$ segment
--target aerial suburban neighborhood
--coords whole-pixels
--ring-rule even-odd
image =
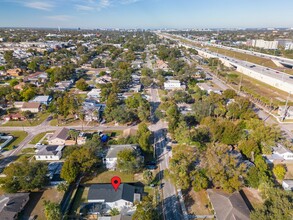
[[[69,219],[126,220],[172,220],[205,219],[232,220],[293,220],[293,28],[182,28],[127,28],[68,28],[50,25],[30,26],[17,25],[0,21],[0,220],[54,220]],[[48,15],[62,4],[70,10],[73,3],[76,11],[84,20],[94,10],[98,13],[130,7],[136,7],[146,1],[83,1],[81,6],[76,0],[70,3],[45,1],[35,2],[6,1],[0,4],[13,11],[20,7],[24,9],[49,13],[45,20],[64,22],[77,17],[62,15]]]

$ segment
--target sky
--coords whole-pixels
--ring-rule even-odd
[[[59,27],[64,28],[158,28],[250,28],[275,27],[293,27],[293,0],[0,0],[0,27],[48,27],[55,28]]]

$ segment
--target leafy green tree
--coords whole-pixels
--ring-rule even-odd
[[[18,83],[19,83],[17,79],[12,79],[9,83],[11,87],[15,87],[13,86],[18,85]]]
[[[278,164],[274,166],[273,171],[273,172],[277,179],[282,181],[284,178],[286,173],[286,169],[284,165],[282,164]]]
[[[258,145],[257,142],[252,139],[247,139],[249,140],[244,140],[240,141],[239,146],[238,144],[238,149],[248,158],[254,160],[254,155],[256,155],[260,153],[260,150]]]
[[[132,217],[133,220],[159,220],[159,216],[157,211],[156,204],[154,204],[154,198],[151,196],[145,196],[142,201],[138,204],[135,212],[133,216]]]
[[[293,193],[289,191],[285,191],[281,189],[275,188],[269,188],[269,190],[267,190],[267,196],[263,205],[253,211],[252,211],[250,216],[252,220],[273,220],[278,219],[287,220],[291,220],[293,216],[293,202],[292,197],[293,199]]]
[[[151,131],[150,131],[145,123],[140,123],[138,126],[137,136],[138,138],[138,142],[143,151],[148,152],[152,152],[152,150],[150,142]]]
[[[76,87],[80,90],[84,91],[88,90],[88,85],[84,79],[83,78],[79,79],[76,83]]]
[[[131,149],[126,149],[124,150],[119,152],[117,156],[117,167],[121,172],[130,173],[135,173],[141,170],[142,166],[142,161],[141,157],[137,154],[137,152]]]
[[[34,60],[32,60],[28,65],[28,69],[33,70],[31,71],[36,71],[38,69],[38,65],[36,61]]]
[[[27,87],[29,88],[25,88],[21,93],[21,95],[25,101],[28,101],[35,97],[36,93],[36,89],[32,87]]]
[[[153,174],[151,170],[145,170],[143,173],[143,177],[146,183],[149,184],[151,183],[154,177],[153,178]]]
[[[57,203],[52,202],[50,201],[45,200],[44,203],[44,209],[45,215],[47,220],[61,220],[62,218],[61,210],[60,209],[60,205]]]
[[[112,208],[110,211],[110,215],[112,216],[116,216],[120,214],[119,210],[116,208]]]
[[[209,188],[208,187],[209,181],[205,174],[206,173],[202,170],[197,170],[195,171],[191,174],[193,179],[192,185],[194,190],[197,192],[201,191],[201,190]]]
[[[69,184],[75,181],[80,171],[80,168],[77,162],[70,158],[68,158],[64,163],[62,167],[61,174],[60,173],[61,178],[62,178],[68,182]]]
[[[47,175],[48,171],[47,165],[46,163],[38,162],[29,162],[25,160],[24,161],[13,163],[6,167],[3,172],[6,176],[7,177],[3,178],[3,183],[2,187],[4,191],[10,193],[14,193],[20,191],[29,191],[42,188],[48,183],[48,179]]]

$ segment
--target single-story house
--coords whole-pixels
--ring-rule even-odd
[[[168,71],[169,67],[168,69],[168,64],[162,60],[157,60],[156,63],[155,67],[158,69],[165,70],[163,71]]]
[[[14,104],[13,104],[15,108],[22,108],[22,107],[24,103],[25,102],[14,102]]]
[[[48,143],[51,145],[65,145],[65,143],[67,139],[70,136],[68,135],[69,129],[65,128],[61,128],[57,130],[56,130],[51,138],[49,138]]]
[[[89,93],[88,91],[87,97],[92,98],[99,99],[101,96],[101,89],[92,89]]]
[[[126,145],[111,145],[104,159],[103,158],[103,163],[105,164],[107,169],[115,169],[117,164],[117,159],[118,153],[126,149],[130,149],[134,151],[139,151],[140,154],[140,148],[139,150],[138,145],[132,144],[128,144]]]
[[[142,187],[137,187],[129,184],[123,183],[122,182],[116,192],[111,184],[94,184],[90,186],[88,193],[87,202],[90,203],[99,203],[103,205],[103,209],[102,212],[105,213],[111,209],[116,208],[120,211],[129,209],[133,207],[135,202],[140,202],[141,200]]]
[[[284,190],[289,190],[293,191],[293,179],[285,179],[284,181],[283,179],[282,186]]]
[[[33,84],[38,86],[39,85],[45,83],[48,79],[48,74],[45,72],[35,72],[37,73],[30,74],[28,77],[24,78],[25,83],[26,82],[29,82]]]
[[[52,101],[52,97],[50,96],[37,96],[32,100],[29,102],[36,102],[41,104],[50,105],[48,104]]]
[[[11,220],[18,219],[18,216],[19,214],[24,208],[28,202],[29,200],[29,193],[16,193],[14,194],[5,194],[0,196],[0,219],[3,220]]]
[[[166,90],[181,89],[182,89],[181,84],[182,83],[178,80],[167,80],[169,81],[164,82],[164,89]]]
[[[36,160],[49,161],[57,161],[61,159],[62,155],[62,151],[64,147],[65,146],[51,145],[40,145],[36,151],[36,155],[35,156]]]
[[[130,215],[122,215],[120,214],[116,216],[104,216],[98,217],[98,220],[132,220],[132,216]]]
[[[215,213],[216,219],[223,220],[233,220],[237,219],[246,220],[250,220],[250,211],[248,207],[243,198],[239,192],[234,192],[233,194],[229,194],[224,192],[220,190],[215,190],[209,189],[207,190],[208,196],[209,198]]]
[[[25,118],[22,114],[18,113],[13,113],[9,114],[5,116],[4,115],[4,119],[5,121],[16,120],[21,121],[25,120]]]
[[[197,83],[197,86],[203,91],[207,91],[209,95],[212,91],[213,93],[220,94],[221,96],[222,92],[222,91],[211,86],[206,83]]]
[[[21,111],[29,111],[33,113],[38,113],[40,110],[40,103],[36,102],[24,102],[21,108]]]
[[[14,68],[16,69],[11,69],[7,70],[7,74],[11,75],[9,76],[17,77],[22,75],[23,73],[22,69],[18,68]]]
[[[277,147],[273,147],[273,151],[272,155],[265,155],[265,156],[269,163],[270,162],[272,163],[277,160],[278,161],[292,161],[293,159],[293,155],[292,151],[288,149],[284,146],[280,144],[277,144]]]
[[[60,176],[63,164],[63,162],[52,162],[48,164],[48,172],[47,176],[49,177],[50,181],[50,185],[54,186],[59,184],[63,182],[65,182]]]

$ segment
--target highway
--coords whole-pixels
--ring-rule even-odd
[[[229,66],[234,66],[238,71],[243,73],[242,70],[246,70],[244,74],[277,88],[286,92],[293,94],[293,76],[276,70],[259,65],[246,61],[237,59],[227,56],[214,52],[207,50],[209,49],[201,48],[197,47],[191,44],[184,43],[175,38],[179,38],[186,41],[193,42],[192,40],[179,36],[162,33],[159,33],[159,35],[168,39],[178,41],[179,45],[184,46],[188,48],[192,48],[200,52],[207,54],[212,57],[218,58],[225,61],[225,63],[229,63]]]
[[[162,187],[161,187],[163,198],[162,197],[163,220],[179,220],[184,219],[182,212],[181,203],[179,202],[175,186],[167,179],[164,178],[164,170],[168,169],[169,165],[169,159],[172,155],[172,151],[168,151],[166,147],[167,145],[166,130],[167,132],[167,124],[160,120],[149,126],[150,130],[154,132],[154,142],[155,152],[160,170],[160,178],[162,181]],[[152,113],[154,113],[160,102],[159,94],[157,89],[151,88],[150,91],[150,95],[151,99],[150,102],[152,106]]]

